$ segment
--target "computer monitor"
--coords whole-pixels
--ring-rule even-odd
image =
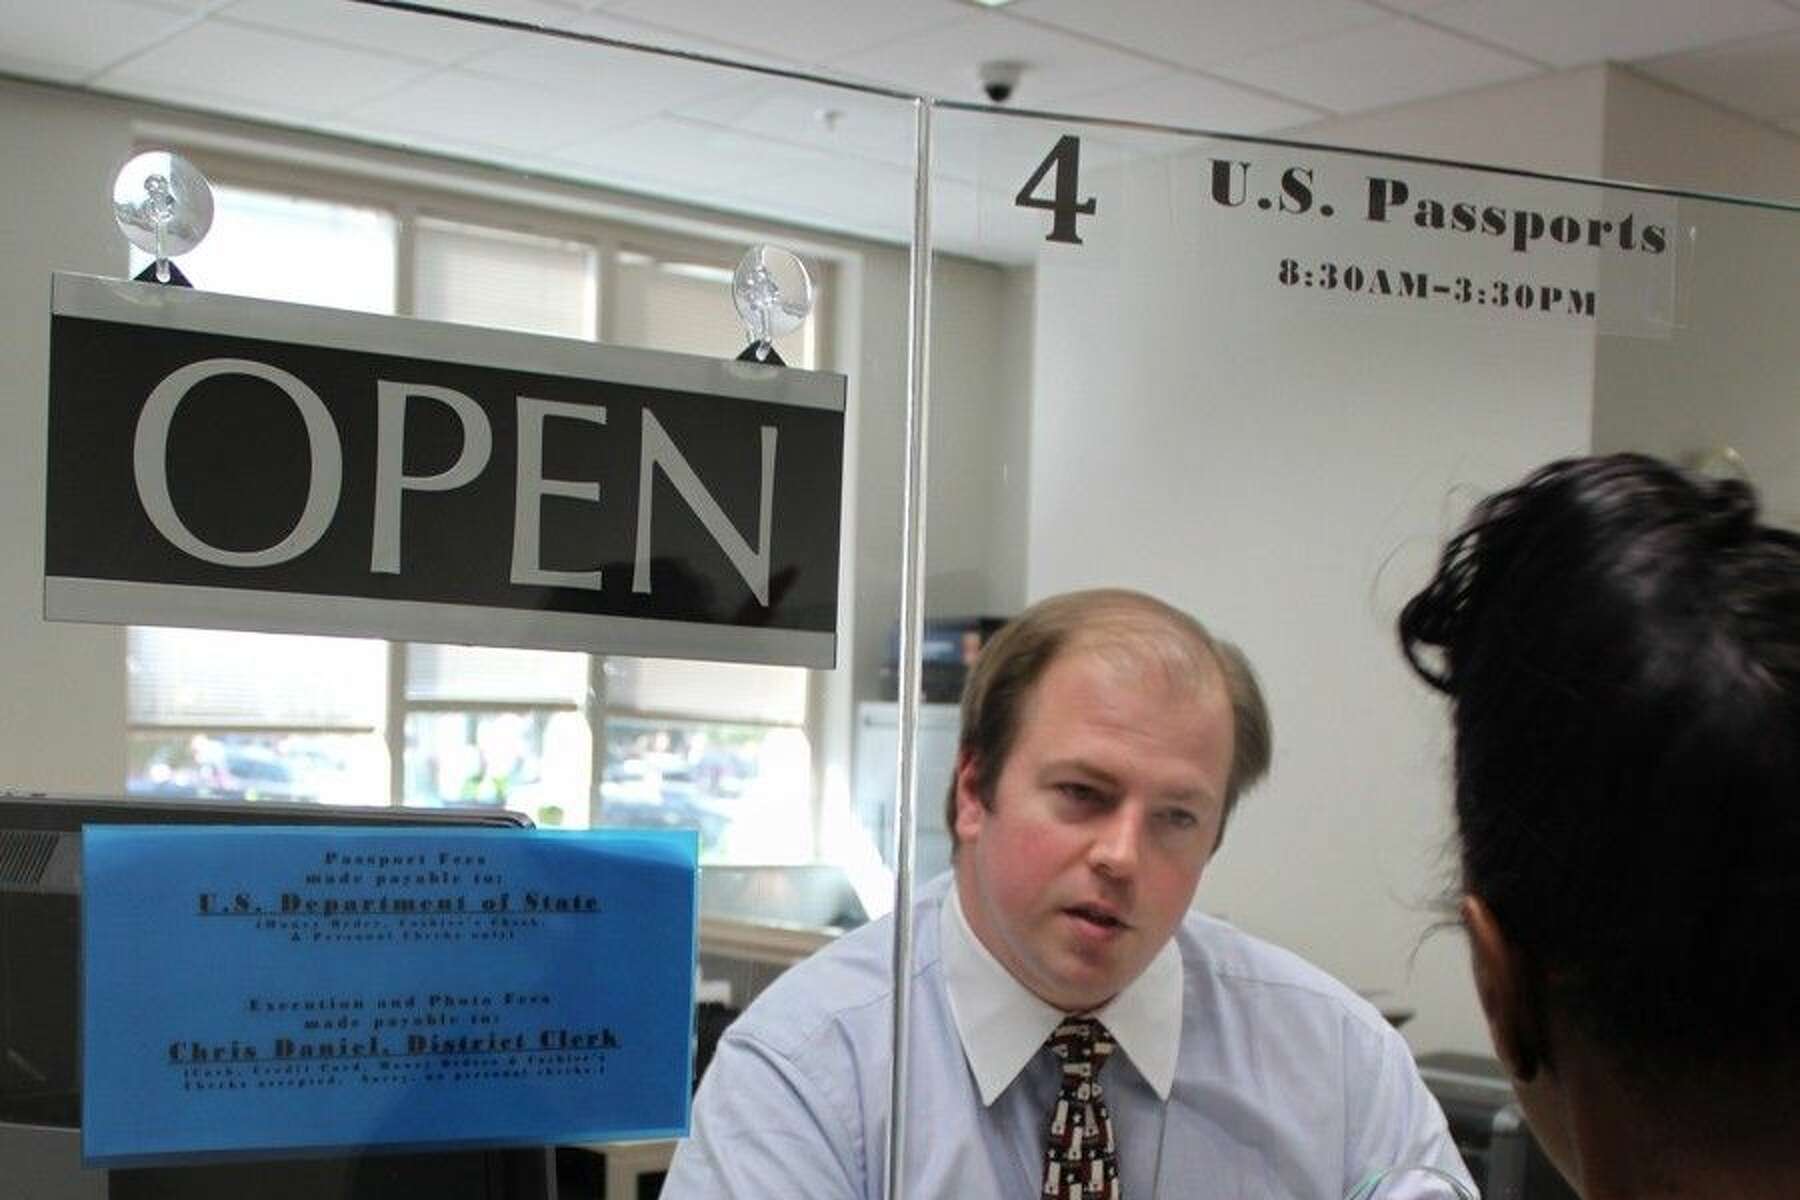
[[[0,1173],[9,1200],[233,1200],[248,1196],[287,1200],[556,1200],[553,1151],[543,1147],[266,1160],[105,1170],[80,1165],[80,1095],[81,830],[89,824],[529,827],[528,818],[496,808],[434,809],[327,806],[314,804],[0,795]]]

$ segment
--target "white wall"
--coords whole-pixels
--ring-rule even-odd
[[[1188,609],[1245,649],[1261,675],[1273,715],[1277,750],[1271,780],[1248,800],[1201,888],[1200,905],[1308,956],[1351,984],[1420,1010],[1412,1031],[1416,1046],[1478,1048],[1484,1044],[1460,952],[1437,942],[1409,963],[1438,887],[1445,836],[1445,745],[1438,706],[1404,670],[1392,625],[1407,585],[1421,583],[1430,551],[1458,514],[1458,488],[1493,488],[1546,458],[1585,447],[1593,340],[1581,333],[1472,322],[1455,317],[1321,309],[1289,295],[1253,300],[1205,286],[1221,251],[1144,239],[1127,244],[1119,269],[1137,297],[1124,303],[1072,270],[1039,273],[1031,468],[1029,591],[1032,596],[1107,582],[1142,587]]]
[[[1030,271],[940,257],[934,266],[931,341],[931,421],[928,447],[926,612],[930,616],[1009,615],[1020,608],[1024,582],[1025,517],[1020,504],[1027,454],[1025,442],[1030,394]]]
[[[46,89],[0,84],[0,169],[8,180],[0,229],[0,312],[6,313],[7,331],[0,339],[0,570],[0,674],[8,683],[0,695],[0,789],[61,789],[117,793],[125,781],[125,640],[120,629],[45,623],[42,618],[43,512],[50,273],[58,269],[117,274],[126,267],[125,246],[112,221],[108,200],[112,176],[128,153],[130,132],[111,106]]]
[[[1593,437],[1596,450],[1642,450],[1679,461],[1695,461],[1726,445],[1738,451],[1763,495],[1766,510],[1788,524],[1800,525],[1800,363],[1792,349],[1795,315],[1800,312],[1800,214],[1701,200],[1679,203],[1682,256],[1677,284],[1682,326],[1666,339],[1608,339],[1599,359]],[[1800,201],[1800,138],[1729,113],[1621,69],[1609,76],[1605,170],[1612,178],[1649,180],[1714,193]]]
[[[1727,441],[1745,453],[1773,508],[1800,517],[1800,443],[1792,314],[1800,309],[1800,216],[1548,183],[1517,183],[1518,195],[1674,214],[1689,245],[1675,263],[1681,327],[1654,337],[1614,335],[1628,306],[1604,307],[1599,337],[1505,323],[1486,313],[1461,322],[1246,294],[1234,269],[1241,256],[1278,253],[1278,233],[1246,223],[1205,225],[1182,196],[1168,196],[1167,164],[1146,164],[1110,192],[1130,199],[1130,236],[1104,269],[1041,266],[1037,280],[1029,446],[1029,596],[1105,581],[1140,585],[1185,605],[1244,646],[1261,671],[1275,717],[1277,752],[1272,779],[1250,799],[1201,887],[1200,904],[1299,951],[1349,982],[1419,1010],[1406,1032],[1415,1047],[1488,1051],[1458,935],[1421,938],[1438,917],[1430,903],[1450,877],[1448,736],[1441,704],[1402,668],[1392,631],[1399,604],[1426,576],[1436,546],[1478,495],[1559,454],[1631,446],[1677,457]],[[1800,195],[1795,139],[1718,111],[1613,67],[1593,67],[1292,131],[1298,139],[1563,173],[1788,197]],[[1621,299],[1617,257],[1569,266],[1600,280],[1602,304]],[[1470,172],[1466,192],[1512,186],[1504,178]],[[1521,273],[1555,269],[1546,257]]]
[[[1620,67],[1607,67],[1603,167],[1607,178],[1735,196],[1773,199],[1791,204],[1800,203],[1800,137],[1728,111]]]
[[[1493,85],[1350,117],[1333,118],[1284,132],[1284,136],[1349,148],[1409,153],[1472,163],[1591,177],[1600,176],[1604,156],[1607,67],[1595,66]]]
[[[1036,285],[1030,449],[1028,592],[1032,598],[1072,587],[1116,582],[1145,588],[1188,608],[1244,648],[1260,671],[1273,713],[1277,748],[1272,778],[1247,800],[1201,886],[1199,904],[1309,957],[1352,985],[1419,1012],[1407,1032],[1416,1048],[1487,1049],[1459,937],[1421,938],[1440,916],[1432,906],[1448,880],[1448,740],[1441,705],[1403,666],[1392,632],[1400,603],[1425,579],[1435,550],[1475,495],[1588,443],[1596,338],[1590,325],[1342,302],[1257,285],[1281,256],[1396,262],[1405,238],[1375,244],[1348,223],[1316,236],[1194,206],[1168,162],[1150,162],[1106,191],[1128,232],[1103,267],[1040,265]],[[1297,132],[1299,138],[1486,161],[1496,154],[1546,168],[1594,175],[1600,166],[1600,73],[1578,72]],[[1338,196],[1391,163],[1236,146],[1200,151],[1268,163],[1310,162]],[[1478,197],[1501,193],[1519,203],[1553,194],[1557,186],[1398,166],[1394,171]],[[1454,263],[1460,251],[1416,238],[1420,263]]]

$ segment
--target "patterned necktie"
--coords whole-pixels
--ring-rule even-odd
[[[1112,1119],[1103,1098],[1099,1074],[1116,1045],[1102,1023],[1090,1017],[1068,1018],[1057,1027],[1047,1044],[1061,1060],[1060,1089],[1050,1115],[1042,1195],[1057,1200],[1122,1200]]]

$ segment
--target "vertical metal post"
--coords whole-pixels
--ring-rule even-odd
[[[388,804],[397,807],[404,805],[406,774],[405,762],[406,736],[406,722],[408,714],[407,685],[410,643],[390,640],[386,645],[387,681],[383,721],[383,741],[388,754]]]
[[[394,806],[404,806],[406,781],[405,753],[411,644],[405,641],[388,641],[387,646],[387,683],[383,730],[384,743],[389,756],[388,803]],[[394,314],[407,317],[416,316],[417,232],[418,211],[414,205],[406,204],[395,208],[396,226],[394,269]]]
[[[906,1088],[910,1026],[910,985],[913,933],[914,810],[926,516],[924,486],[927,451],[927,399],[931,251],[929,217],[931,145],[931,105],[915,98],[915,188],[908,305],[909,349],[905,427],[901,585],[899,618],[898,689],[899,712],[896,781],[897,873],[894,918],[893,967],[894,990],[889,1119],[887,1133],[885,1197],[889,1200],[903,1200],[907,1134]]]

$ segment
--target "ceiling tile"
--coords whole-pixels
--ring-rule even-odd
[[[670,119],[658,119],[559,150],[551,167],[610,185],[714,208],[890,240],[906,240],[912,225],[913,176],[909,168],[861,159],[837,157],[713,127],[704,127]],[[947,229],[938,231],[937,244],[945,250],[959,247],[943,237]]]
[[[177,12],[190,16],[203,14],[207,10],[217,7],[221,0],[129,0],[140,7]],[[66,4],[77,6],[91,5],[94,0],[65,0]],[[6,4],[0,7],[1,12],[17,6],[18,0],[6,0]]]
[[[1216,74],[1340,113],[1355,112],[1467,89],[1534,73],[1530,64],[1403,18],[1214,68]]]
[[[628,19],[609,13],[595,13],[582,16],[568,23],[568,28],[573,32],[611,38],[641,46],[697,53],[764,66],[799,67],[804,65],[799,59],[776,53],[757,50],[736,41],[673,28],[666,25]]]
[[[1475,0],[1462,0],[1427,13],[1430,23],[1469,34],[1554,66],[1565,67],[1603,61],[1628,61],[1799,27],[1800,13],[1773,0]]]
[[[858,171],[795,169],[780,176],[754,174],[739,180],[729,193],[728,206],[802,224],[843,228],[888,240],[907,240],[911,234],[914,192],[911,172],[878,164]],[[934,220],[934,246],[945,247]]]
[[[697,35],[713,37],[787,59],[822,63],[968,16],[969,8],[952,0],[810,0],[760,0],[749,6],[738,0],[621,0],[602,5],[608,12]]]
[[[565,25],[588,6],[587,0],[427,0],[437,6],[479,16],[488,16],[554,27]]]
[[[903,170],[910,180],[914,162],[914,116],[910,103],[822,88],[809,92],[762,87],[681,109],[683,118],[719,125],[784,146],[801,145],[828,156],[870,166],[882,165]],[[1015,119],[1007,114],[940,110],[933,123],[933,182],[958,181],[960,186],[981,176],[996,174],[1021,183],[1045,155],[1056,137],[1035,121]],[[1088,136],[1084,160],[1090,163],[1116,158],[1106,139],[1126,136],[1111,130],[1098,130]],[[826,110],[840,114],[831,126],[819,115]]]
[[[910,168],[915,144],[913,107],[909,102],[796,81],[769,81],[675,110],[679,116],[733,128],[769,139],[806,146],[831,155],[850,155]]]
[[[459,20],[384,8],[372,5],[344,3],[322,8],[317,0],[238,0],[219,14],[235,22],[360,47],[378,46],[390,48],[395,54],[446,65],[497,43],[506,33],[498,29]]]
[[[1193,67],[1202,67],[1388,19],[1392,15],[1359,0],[1184,0],[1172,3],[1130,3],[1096,4],[1089,0],[1026,0],[1005,10],[1025,19],[1044,22],[1163,60]]]
[[[73,82],[530,169],[544,169],[697,203],[893,237],[910,227],[911,107],[852,91],[340,0],[0,0],[0,72]],[[1353,112],[1517,77],[1542,64],[1635,59],[1645,74],[1799,133],[1800,0],[1138,0],[1106,6],[1087,0],[1026,0],[994,13],[951,0],[775,0],[740,11],[717,0],[433,0],[472,13],[777,66],[814,66],[950,99],[981,101],[975,67],[989,58],[1018,58],[1030,64],[1013,104],[1131,120],[1261,134],[1326,112]],[[941,109],[935,122],[934,223],[941,246],[975,248],[981,213],[1006,204],[1047,153],[1056,131],[1012,114]],[[1165,151],[1180,140],[1094,124],[1082,136],[1083,170]]]
[[[176,8],[153,6],[121,0],[86,0],[80,3],[47,3],[43,0],[0,0],[0,71],[36,78],[68,82],[82,81],[124,57],[166,37],[192,19]]]
[[[1003,196],[1008,206],[1025,183],[1038,171],[1063,134],[1074,133],[1080,137],[1080,171],[1103,170],[1122,162],[1152,158],[1181,150],[1189,141],[1180,136],[1093,124],[1068,125],[981,111],[943,111],[933,122],[932,176],[934,185],[945,179],[974,185],[988,197]]]
[[[419,62],[269,32],[211,18],[180,33],[150,51],[126,61],[96,80],[103,89],[154,94],[185,102],[234,109],[248,105],[262,112],[286,112],[311,120],[400,85],[421,74]]]
[[[1638,65],[1644,73],[1739,112],[1766,119],[1800,116],[1800,32],[1780,36],[1754,39],[1733,44],[1656,59]]]
[[[427,76],[403,88],[351,108],[342,115],[342,123],[383,136],[424,137],[440,148],[499,147],[518,157],[589,136],[597,120],[593,112],[564,95],[522,83],[488,78],[453,69]]]
[[[586,166],[631,165],[640,173],[677,176],[702,170],[717,179],[730,179],[756,173],[775,173],[791,168],[814,169],[831,160],[825,154],[803,147],[775,143],[743,132],[661,116],[560,147],[551,157]]]
[[[1082,113],[1109,118],[1174,125],[1181,128],[1240,133],[1259,133],[1304,123],[1323,115],[1321,110],[1269,98],[1231,84],[1185,72],[1172,71],[1164,75],[1119,89],[1082,95],[1071,101]]]
[[[741,89],[756,77],[728,68],[627,49],[514,34],[503,47],[471,57],[459,66],[464,71],[554,93],[563,105],[582,109],[592,130],[617,127],[680,105]]]
[[[1020,108],[1053,107],[1080,93],[1127,85],[1161,74],[1166,69],[1159,64],[1076,37],[991,13],[978,13],[959,22],[893,41],[876,50],[846,56],[828,64],[848,74],[948,99],[980,102],[984,100],[977,78],[977,66],[988,60],[1011,59],[1026,63],[1026,71],[1010,102]]]

